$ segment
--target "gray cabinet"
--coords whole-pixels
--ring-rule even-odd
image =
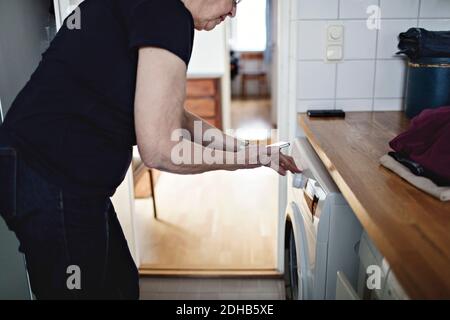
[[[33,299],[29,285],[24,256],[18,251],[19,243],[14,233],[9,230],[4,220],[0,216],[0,300],[28,300]],[[0,99],[0,125],[3,120],[3,111]]]
[[[2,110],[5,115],[19,92],[24,86],[40,62],[42,53],[46,50],[56,30],[56,24],[55,17],[52,12],[53,0],[0,0],[0,97]],[[0,299],[32,299],[23,255],[18,250],[18,241],[14,234],[7,227],[4,221],[0,217]]]
[[[55,17],[50,11],[52,4],[52,0],[0,0],[0,97],[2,101],[4,114],[8,111],[17,94],[23,87],[40,62],[42,53],[46,50],[53,35],[56,30]]]
[[[9,230],[1,217],[0,219],[0,300],[30,300],[32,297],[30,290],[25,264],[24,256],[18,252],[18,248],[19,244],[17,239],[13,233]]]

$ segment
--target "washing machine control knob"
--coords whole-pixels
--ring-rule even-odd
[[[299,189],[301,189],[305,188],[307,181],[307,177],[302,174],[294,174],[293,179],[293,187]]]

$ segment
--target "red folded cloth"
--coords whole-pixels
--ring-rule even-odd
[[[406,156],[410,159],[419,164],[436,175],[446,180],[450,180],[450,107],[443,107],[435,109],[426,109],[412,120],[410,128],[405,132],[401,134],[389,143],[392,149]]]

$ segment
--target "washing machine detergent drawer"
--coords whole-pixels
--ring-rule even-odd
[[[323,190],[325,194],[332,193],[340,193],[338,188],[330,176],[326,168],[309,142],[306,138],[297,138],[293,145],[292,152],[292,156],[297,165],[301,168],[303,172],[303,176],[315,180],[318,186]]]

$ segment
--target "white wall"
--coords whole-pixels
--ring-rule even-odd
[[[279,51],[278,53],[280,47],[278,43],[278,28],[279,20],[278,22],[279,6],[279,1],[283,0],[272,0],[272,11],[270,14],[272,22],[271,21],[272,31],[272,41],[271,45],[272,57],[272,63],[270,73],[271,91],[272,105],[271,112],[271,116],[272,124],[277,124],[278,116],[277,110],[278,92],[277,84],[278,84],[278,67]]]
[[[450,1],[446,0],[296,0],[297,7],[292,14],[292,24],[297,34],[293,68],[297,69],[296,88],[297,112],[303,112],[307,109],[322,108],[342,108],[347,111],[386,110],[401,110],[403,106],[406,67],[404,59],[394,56],[397,49],[397,35],[411,27],[421,26],[431,30],[450,30]],[[343,24],[345,28],[344,61],[334,64],[324,63],[325,45],[325,29],[328,24]],[[366,25],[368,15],[365,10],[371,4],[381,6],[381,30],[369,30]]]
[[[222,121],[224,130],[230,128],[231,124],[231,108],[230,75],[228,37],[229,21],[223,23],[210,32],[202,31],[196,31],[193,51],[188,71],[188,76],[192,78],[205,77],[221,78],[222,108]]]
[[[227,50],[225,38],[226,28],[225,24],[221,24],[217,28],[210,32],[202,31],[196,31],[193,51],[188,71],[188,74],[195,76],[196,75],[210,74],[222,76],[226,70],[226,64],[225,66]]]

